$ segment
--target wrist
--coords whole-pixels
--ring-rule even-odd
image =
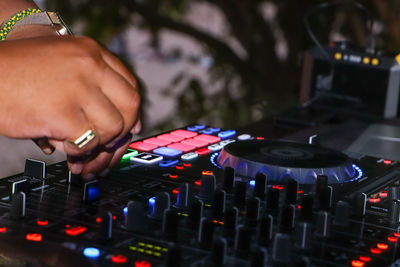
[[[14,40],[30,38],[38,37],[51,36],[58,36],[58,35],[54,28],[50,25],[40,25],[37,24],[33,25],[25,25],[12,30],[7,36],[7,40]]]

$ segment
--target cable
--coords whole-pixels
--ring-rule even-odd
[[[307,32],[310,37],[314,43],[328,60],[333,67],[333,61],[329,55],[327,51],[321,44],[311,29],[309,22],[309,17],[314,14],[318,11],[322,9],[332,8],[333,7],[349,5],[355,8],[361,10],[365,14],[368,19],[369,23],[369,42],[367,48],[368,52],[374,52],[375,48],[375,39],[373,31],[373,26],[374,20],[367,8],[360,3],[356,2],[344,2],[341,1],[337,2],[325,2],[311,8],[307,10],[304,16],[304,24]]]

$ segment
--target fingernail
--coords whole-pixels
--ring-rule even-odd
[[[42,148],[42,150],[45,154],[50,155],[54,152],[54,149],[53,149],[49,147],[44,147],[46,148]]]
[[[91,180],[95,178],[95,175],[93,173],[90,173],[86,174],[83,178],[87,180]]]
[[[133,126],[132,133],[134,134],[138,134],[141,130],[142,126],[140,120],[139,123],[138,121],[134,127]]]
[[[75,162],[70,165],[70,169],[71,173],[76,174],[80,174],[82,172],[83,168],[83,164],[79,162]]]
[[[110,170],[111,169],[107,168],[101,172],[99,176],[103,177],[107,176],[110,171]]]

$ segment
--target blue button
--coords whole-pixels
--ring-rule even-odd
[[[213,131],[212,128],[208,128],[204,130],[200,133],[207,134],[209,134],[210,135],[214,133],[214,129]]]
[[[195,126],[191,126],[187,127],[187,130],[195,132],[199,131],[197,130],[199,129]]]
[[[182,153],[182,151],[181,150],[165,147],[161,147],[156,149],[155,150],[154,148],[153,153],[160,155],[164,157],[171,158],[179,157]]]
[[[161,167],[169,167],[175,165],[179,163],[179,160],[166,160],[159,163],[160,168]]]
[[[199,130],[205,129],[206,126],[202,124],[197,125],[193,126],[197,128],[197,130]]]
[[[227,131],[223,131],[219,133],[218,132],[218,137],[222,138],[220,139],[225,139],[233,137],[235,134],[236,136],[236,131],[234,130],[225,130]]]
[[[99,257],[100,256],[100,252],[99,249],[92,247],[88,247],[83,250],[83,253],[86,257],[94,259]]]
[[[214,132],[212,133],[216,133],[220,131],[222,129],[218,128],[209,128]]]

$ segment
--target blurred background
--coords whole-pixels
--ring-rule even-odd
[[[198,122],[228,128],[235,128],[247,125],[297,104],[300,85],[302,52],[314,46],[304,28],[303,17],[307,9],[323,2],[315,0],[302,1],[284,0],[263,1],[259,0],[226,0],[222,1],[178,0],[169,1],[153,0],[36,0],[37,4],[45,9],[59,12],[75,34],[93,37],[117,54],[137,74],[143,99],[142,113],[144,125],[142,136]],[[368,41],[367,18],[357,10],[344,7],[321,11],[310,18],[310,25],[323,45],[331,41],[349,40],[357,47],[365,47]],[[400,52],[400,23],[397,18],[400,13],[400,0],[365,0],[361,1],[370,11],[375,20],[373,30],[377,37],[377,49],[393,55]],[[29,141],[4,144],[0,139],[0,147],[4,151],[21,149],[23,157],[37,157],[50,162],[59,160],[62,155],[46,159]],[[2,166],[0,176],[7,174],[3,166],[18,172],[22,170],[20,166],[12,168],[15,156],[0,159]]]

